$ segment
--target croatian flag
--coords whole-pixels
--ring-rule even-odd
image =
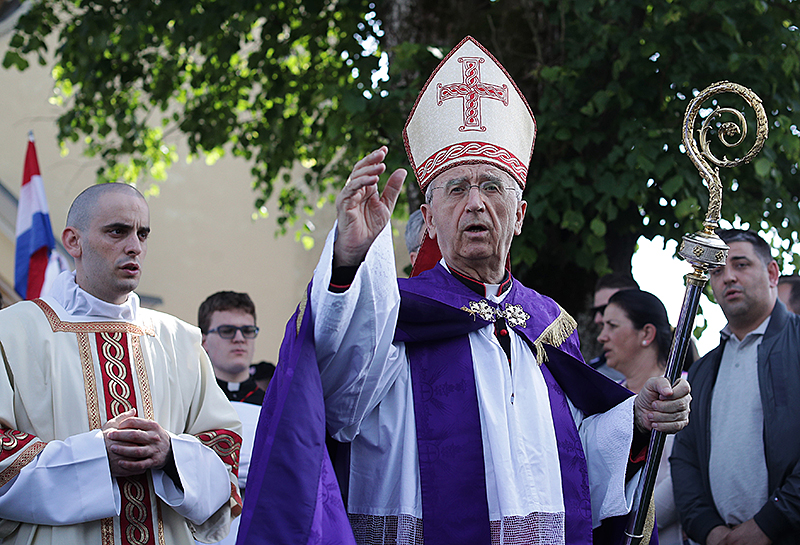
[[[47,203],[35,149],[33,133],[30,133],[18,206],[16,226],[15,279],[15,289],[23,299],[34,299],[46,294],[53,280],[63,269],[63,259],[54,251],[55,241],[51,225]]]

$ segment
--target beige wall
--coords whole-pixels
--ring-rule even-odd
[[[183,160],[169,172],[169,179],[161,185],[160,195],[149,199],[152,231],[143,277],[137,293],[163,298],[163,305],[157,308],[195,324],[197,307],[207,295],[222,289],[248,292],[256,304],[261,332],[256,345],[256,360],[276,361],[284,326],[302,295],[318,258],[325,237],[333,222],[334,212],[331,208],[324,209],[311,220],[317,225],[314,249],[306,252],[291,234],[276,239],[274,215],[252,221],[253,203],[257,196],[252,190],[248,163],[226,156],[211,167],[199,159],[188,165]],[[62,110],[48,103],[53,85],[48,68],[33,65],[24,72],[0,69],[0,180],[16,197],[20,188],[28,130],[34,130],[39,161],[56,238],[60,237],[69,204],[78,193],[93,182],[98,163],[82,156],[78,147],[70,145],[70,154],[62,159],[56,140],[56,118]],[[13,285],[13,243],[0,232],[0,280]],[[403,225],[397,224],[399,271],[408,263],[402,239]],[[0,59],[4,55],[10,35],[0,35]]]

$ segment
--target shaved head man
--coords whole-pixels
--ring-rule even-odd
[[[109,303],[120,304],[126,301],[129,293],[137,287],[141,277],[141,264],[147,253],[147,238],[150,232],[149,221],[149,209],[145,199],[134,187],[124,184],[104,184],[90,187],[79,195],[73,203],[68,214],[66,227],[62,235],[62,242],[69,253],[75,259],[77,284],[88,292]]]
[[[150,543],[193,544],[196,539],[212,543],[225,536],[241,505],[236,476],[242,425],[216,382],[198,329],[171,316],[142,308],[133,290],[139,285],[150,232],[149,208],[143,196],[134,187],[118,183],[90,186],[73,201],[62,236],[63,245],[75,261],[76,271],[58,275],[48,297],[14,305],[0,312],[0,432],[4,446],[0,455],[0,523],[6,529],[4,543],[48,544],[69,543]]]

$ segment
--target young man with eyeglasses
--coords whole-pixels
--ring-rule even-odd
[[[256,312],[254,304],[248,294],[229,291],[220,291],[208,297],[201,305],[198,311],[198,322],[202,335],[202,345],[211,360],[218,383],[230,401],[239,401],[260,406],[263,400],[264,392],[252,377],[250,372],[255,346],[255,339],[260,329],[256,325]]]
[[[256,325],[256,312],[254,303],[248,294],[230,291],[220,291],[209,296],[200,306],[198,312],[198,325],[202,334],[202,346],[209,355],[218,384],[227,397],[242,422],[242,446],[240,451],[238,481],[241,497],[245,497],[250,462],[261,406],[265,392],[258,384],[250,372],[255,346],[255,339],[260,329]],[[232,523],[229,535],[219,543],[223,545],[234,545],[238,531],[240,519],[236,518]]]

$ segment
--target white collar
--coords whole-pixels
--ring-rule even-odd
[[[128,322],[136,322],[140,305],[139,296],[131,292],[125,302],[119,305],[114,304],[103,301],[83,290],[77,283],[75,279],[75,272],[64,271],[54,280],[50,295],[70,314],[74,316],[89,316]]]

